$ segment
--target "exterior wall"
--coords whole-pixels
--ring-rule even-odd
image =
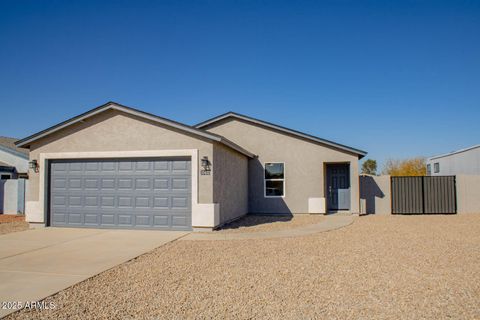
[[[257,158],[249,160],[249,212],[254,213],[308,213],[309,198],[326,198],[325,191],[325,163],[350,163],[351,195],[351,212],[359,213],[359,190],[358,167],[358,156],[326,146],[255,125],[236,119],[229,118],[211,125],[205,129],[214,133],[222,135],[258,156]],[[285,196],[278,198],[264,198],[264,162],[285,162]]]
[[[376,176],[364,175],[360,177],[360,199],[365,201],[365,212],[363,213],[371,214],[388,215],[392,213],[391,202],[391,177],[388,175],[380,176]]]
[[[192,159],[192,170],[199,167],[199,158],[206,156],[211,159],[213,158],[213,147],[212,143],[169,128],[164,127],[156,123],[114,110],[109,110],[87,119],[82,123],[75,124],[35,142],[30,146],[30,159],[38,160],[40,166],[45,166],[45,154],[49,157],[56,155],[81,153],[136,152],[143,155],[150,150],[198,150],[198,155],[196,159]],[[27,193],[27,221],[36,222],[44,222],[44,208],[40,204],[44,202],[39,196],[46,194],[42,190],[45,186],[41,178],[42,168],[37,174],[30,169]],[[198,208],[207,211],[211,210],[207,205],[213,205],[213,176],[198,176],[198,204],[207,204]]]
[[[16,169],[16,172],[20,172],[24,173],[28,172],[28,159],[18,156],[4,150],[0,149],[0,162],[3,162],[8,164]]]
[[[457,200],[457,213],[461,214],[466,213],[480,213],[480,175],[457,175],[456,178]]]
[[[436,158],[431,158],[427,160],[427,165],[430,164],[431,168],[431,176],[444,175],[457,175],[461,174],[466,175],[480,175],[480,147],[479,147],[468,150]],[[439,163],[440,169],[439,173],[434,172],[434,163]]]
[[[220,216],[220,224],[221,224],[242,216],[248,213],[248,158],[220,144],[215,144],[212,165],[214,174],[213,187],[214,202],[219,204]]]
[[[25,185],[26,179],[10,179],[8,180],[0,180],[0,213],[7,214],[11,214],[24,213],[24,203]]]

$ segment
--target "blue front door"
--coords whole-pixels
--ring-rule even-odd
[[[327,192],[328,210],[350,210],[350,189],[349,168],[349,164],[327,164]]]

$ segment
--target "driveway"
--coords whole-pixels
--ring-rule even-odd
[[[188,234],[188,232],[161,231],[120,230],[58,228],[43,228],[8,234],[0,236],[0,302],[7,302],[19,301],[23,303],[27,301],[37,301],[111,268]],[[0,308],[0,318],[16,310],[6,309]]]

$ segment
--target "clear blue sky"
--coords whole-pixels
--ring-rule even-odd
[[[0,105],[2,122],[0,135],[24,137],[110,100],[189,124],[193,124],[230,110],[256,117],[368,151],[368,156],[383,163],[385,159],[437,154],[480,143],[480,1],[255,1],[13,1],[0,1]]]

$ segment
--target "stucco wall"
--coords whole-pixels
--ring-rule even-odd
[[[213,147],[212,143],[160,125],[156,123],[114,110],[109,110],[86,120],[82,123],[75,124],[42,139],[32,144],[30,150],[30,159],[39,159],[39,153],[54,153],[108,151],[134,151],[172,149],[198,149],[198,158],[206,157],[213,158]],[[212,176],[198,176],[198,203],[213,203],[213,181]],[[29,182],[27,192],[27,201],[38,201],[39,195],[39,174],[29,170]]]
[[[214,145],[214,152],[212,166],[214,174],[213,187],[214,202],[219,204],[220,216],[220,224],[248,213],[248,158],[218,143]]]
[[[457,200],[457,211],[459,214],[466,213],[480,213],[480,175],[457,175],[456,178]]]
[[[370,214],[377,214],[384,215],[392,213],[391,206],[391,181],[389,175],[378,176],[362,175],[360,178],[360,199],[365,200],[366,209],[365,213]]]
[[[205,129],[212,132],[219,134],[233,141],[259,157],[249,161],[249,212],[254,213],[308,213],[308,197],[326,197],[325,192],[324,167],[326,163],[350,163],[351,197],[351,211],[355,213],[359,212],[359,196],[358,159],[357,155],[352,154],[285,134],[239,120],[230,118],[211,125]],[[265,162],[285,162],[285,197],[279,198],[264,198],[264,166]]]

